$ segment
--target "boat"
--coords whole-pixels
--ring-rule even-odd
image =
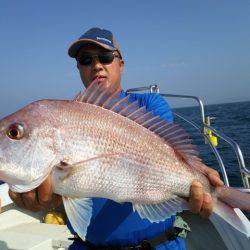
[[[73,236],[68,229],[65,223],[53,223],[48,220],[48,213],[44,212],[33,212],[22,209],[18,207],[13,203],[8,194],[8,185],[3,183],[0,187],[0,196],[2,200],[2,211],[0,215],[0,250],[10,249],[14,250],[21,249],[35,249],[33,250],[56,249],[61,250],[69,248],[73,241]],[[211,216],[211,220],[205,220],[194,214],[188,211],[184,211],[180,215],[189,225],[191,229],[186,240],[187,245],[187,249],[198,250],[223,250],[227,249],[232,250],[239,249],[246,250],[250,250],[250,240],[248,237],[237,230],[220,217],[215,215]],[[235,153],[241,175],[243,186],[238,188],[242,191],[250,193],[250,184],[249,186],[250,171],[245,165],[242,152],[238,144],[229,137],[225,135],[211,126],[209,117],[205,115],[205,111],[203,103],[198,97],[194,96],[170,94],[161,93],[157,85],[152,85],[145,87],[135,88],[127,90],[128,93],[132,93],[144,91],[148,91],[151,93],[159,93],[165,98],[177,98],[193,100],[198,104],[200,111],[200,123],[198,124],[190,120],[178,113],[174,112],[174,116],[186,123],[190,126],[198,131],[215,156],[221,171],[225,185],[230,186],[225,165],[216,147],[217,137],[226,142],[232,149]],[[238,209],[235,210],[241,220],[250,227],[250,222],[244,213]],[[57,219],[63,219],[54,211],[52,211],[52,217]]]

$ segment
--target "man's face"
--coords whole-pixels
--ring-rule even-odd
[[[115,88],[120,87],[121,83],[121,75],[123,71],[124,65],[124,61],[117,57],[114,57],[114,59],[111,63],[107,64],[105,64],[101,63],[97,57],[94,57],[91,64],[89,65],[82,65],[77,61],[77,66],[79,70],[82,82],[84,83],[85,87],[88,87],[91,82],[95,79],[98,78],[99,81],[105,81],[109,83],[110,84],[114,85]],[[108,51],[101,47],[96,45],[89,44],[84,46],[82,46],[77,55],[77,59],[78,59],[84,55],[88,54],[93,55],[97,55],[104,52]],[[115,55],[119,55],[117,51],[114,51]]]

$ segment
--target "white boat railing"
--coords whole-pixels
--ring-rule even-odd
[[[192,121],[186,118],[182,115],[175,112],[174,111],[174,115],[178,117],[196,129],[205,137],[207,142],[215,156],[219,165],[225,185],[230,186],[227,173],[221,156],[218,151],[209,138],[207,131],[209,130],[213,132],[217,136],[228,144],[234,151],[238,162],[238,166],[240,171],[243,184],[243,188],[239,188],[243,191],[248,192],[250,191],[249,179],[250,177],[250,170],[245,165],[244,158],[241,150],[238,144],[232,139],[221,132],[210,126],[210,121],[209,116],[205,117],[205,111],[203,103],[198,97],[194,96],[183,95],[171,94],[161,93],[159,87],[156,85],[149,85],[151,86],[137,88],[127,89],[127,93],[139,92],[144,91],[148,91],[151,93],[157,93],[161,94],[164,98],[168,97],[172,98],[189,99],[195,100],[198,103],[200,110],[201,123],[198,125]]]

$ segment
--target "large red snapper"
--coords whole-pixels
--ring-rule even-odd
[[[178,126],[169,123],[150,112],[145,112],[145,107],[139,108],[136,102],[130,103],[127,97],[123,99],[117,98],[119,91],[114,91],[111,87],[106,88],[104,84],[93,82],[87,90],[73,101],[42,100],[30,104],[19,111],[5,118],[0,121],[0,178],[9,184],[11,190],[18,192],[25,192],[35,188],[52,172],[53,192],[63,196],[65,209],[75,231],[84,239],[92,213],[92,204],[91,197],[103,197],[119,202],[132,202],[134,208],[142,218],[146,218],[153,222],[163,221],[170,216],[187,208],[186,198],[188,198],[191,183],[195,180],[199,180],[202,184],[205,191],[211,194],[214,204],[214,212],[225,219],[236,228],[249,236],[250,232],[249,223],[242,223],[232,208],[237,207],[250,211],[250,195],[226,187],[214,188],[203,173],[204,166],[201,162],[185,131]]]

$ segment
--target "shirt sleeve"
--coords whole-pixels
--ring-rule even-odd
[[[173,116],[172,111],[166,100],[159,94],[147,94],[144,99],[146,107],[148,111],[154,111],[155,116],[156,115],[160,115],[161,120],[162,119],[165,119],[172,123],[173,123]]]

